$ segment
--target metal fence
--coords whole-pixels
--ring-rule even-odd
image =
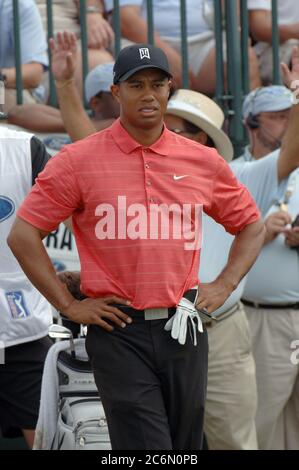
[[[238,155],[246,140],[244,128],[242,124],[242,100],[249,90],[248,38],[249,34],[247,0],[225,0],[222,4],[222,0],[214,0],[214,28],[216,44],[216,86],[215,99],[224,111],[228,121],[229,134]],[[19,0],[13,0],[16,77],[17,99],[18,104],[22,104],[21,50],[19,22]],[[181,35],[182,75],[183,88],[189,88],[187,24],[187,10],[186,6],[187,0],[180,0]],[[277,17],[277,0],[272,0],[272,36],[273,58],[273,84],[280,84],[279,57],[279,37]],[[88,53],[86,15],[86,0],[79,0],[82,52],[82,69],[84,79],[88,72]],[[119,4],[119,0],[114,0],[114,8],[112,17],[115,36],[114,55],[117,56],[121,43],[121,34]],[[146,0],[148,31],[148,43],[154,43],[154,21],[153,0]],[[47,38],[53,37],[54,27],[53,23],[52,0],[45,0],[47,7]],[[50,95],[49,104],[56,105],[55,85],[51,71],[51,55],[49,50],[49,61],[50,65],[49,82]],[[224,37],[226,37],[227,79],[226,87],[224,83],[224,62],[223,45]],[[238,2],[240,10],[240,23],[237,11]]]

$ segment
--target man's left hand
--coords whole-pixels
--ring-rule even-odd
[[[77,42],[75,34],[71,33],[65,31],[64,33],[59,32],[57,33],[56,42],[53,37],[49,39],[49,45],[51,50],[52,56],[52,71],[56,82],[62,82],[74,79],[75,71],[77,63],[76,59],[77,55]]]
[[[199,292],[196,304],[196,308],[201,309],[206,309],[210,313],[211,313],[223,305],[234,289],[226,283],[223,279],[219,279],[210,283],[200,284],[199,288]]]

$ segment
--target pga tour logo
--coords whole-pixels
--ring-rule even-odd
[[[102,203],[97,206],[95,210],[95,216],[100,218],[95,227],[95,235],[98,240],[123,240],[127,239],[134,240],[177,240],[183,241],[184,250],[191,251],[200,250],[202,239],[202,204],[191,204],[187,203],[183,204],[174,203],[169,205],[152,203],[147,206],[137,203],[127,205],[127,201],[126,196],[118,196],[116,205],[106,203]]]
[[[141,58],[141,60],[145,58],[150,59],[150,55],[149,50],[148,48],[139,48],[140,60]]]

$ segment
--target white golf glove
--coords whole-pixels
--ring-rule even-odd
[[[196,309],[194,304],[186,298],[182,297],[177,307],[176,312],[172,317],[166,324],[164,328],[167,332],[171,330],[171,334],[172,338],[177,340],[182,345],[184,345],[186,341],[187,329],[189,329],[190,335],[195,347],[197,344],[196,327],[199,332],[203,333],[203,328],[201,319]]]

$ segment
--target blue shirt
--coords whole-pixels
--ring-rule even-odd
[[[48,64],[47,46],[40,16],[34,0],[19,0],[20,37],[21,51],[21,63],[26,64],[32,62],[40,63],[46,68]],[[0,68],[10,68],[15,66],[15,56],[13,18],[13,4],[12,0],[0,0]]]
[[[240,163],[239,159],[230,163],[230,167],[240,182],[248,188],[252,195],[263,216],[264,216],[275,200],[277,195],[278,188],[277,163],[279,151],[276,151],[266,157],[254,162]],[[208,216],[204,214],[203,219],[203,239],[199,277],[201,283],[206,283],[214,281],[224,268],[227,262],[229,253],[234,237],[227,233],[222,226],[218,224]],[[241,299],[244,289],[246,278],[244,278],[236,289],[227,300],[222,307],[215,311],[217,315],[231,308],[235,303]]]
[[[180,38],[181,33],[180,18],[180,0],[153,0],[154,24],[154,30],[158,32],[163,37],[176,38]],[[197,35],[211,30],[210,26],[209,26],[211,13],[213,9],[213,4],[212,0],[189,0],[186,2],[187,18],[187,29],[188,37]],[[146,0],[119,0],[120,7],[130,5],[141,6],[141,16],[146,19],[147,13],[146,4]],[[106,0],[105,3],[106,10],[109,11],[113,9],[113,0]]]

